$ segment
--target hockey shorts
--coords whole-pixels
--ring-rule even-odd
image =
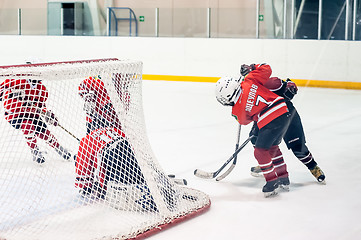
[[[288,127],[290,119],[290,113],[285,113],[272,121],[258,131],[258,136],[255,141],[254,144],[255,147],[264,149],[268,149],[272,146],[278,145],[280,144],[285,133]]]

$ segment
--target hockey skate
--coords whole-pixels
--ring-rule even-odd
[[[277,180],[269,181],[264,185],[262,191],[263,192],[265,197],[267,198],[278,194],[279,183],[279,179],[275,179]]]
[[[57,147],[59,148],[55,148],[56,152],[63,158],[66,160],[69,160],[71,156],[71,153],[66,149],[61,146]]]
[[[40,151],[38,147],[37,147],[33,149],[31,149],[31,152],[33,157],[33,161],[38,163],[41,164],[45,162],[45,159],[42,152]]]
[[[259,177],[263,175],[262,171],[259,165],[257,166],[251,167],[251,175],[255,177]]]
[[[310,169],[310,171],[315,178],[316,178],[318,182],[325,184],[326,184],[325,179],[325,175],[318,165],[317,165],[312,169]]]
[[[289,177],[281,177],[283,178],[279,178],[279,185],[280,189],[284,190],[285,191],[289,191],[290,181],[289,182]]]

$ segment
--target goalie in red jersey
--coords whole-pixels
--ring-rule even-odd
[[[261,168],[266,181],[262,190],[266,197],[277,194],[277,190],[279,186],[287,188],[289,184],[289,180],[286,163],[281,159],[275,158],[282,154],[278,146],[281,141],[283,136],[289,125],[290,115],[284,98],[270,91],[265,85],[270,77],[272,72],[270,66],[266,64],[253,65],[252,71],[246,76],[242,82],[238,79],[230,77],[224,77],[218,80],[216,84],[216,99],[223,105],[232,106],[232,114],[241,125],[246,125],[252,122],[256,122],[259,129],[258,136],[254,146],[254,154]]]
[[[16,129],[20,129],[24,135],[27,144],[30,148],[34,161],[41,163],[45,162],[45,159],[37,144],[37,138],[44,140],[48,145],[55,149],[57,153],[65,159],[69,159],[71,155],[65,148],[61,146],[53,134],[47,129],[47,123],[56,126],[58,125],[58,120],[53,112],[52,112],[46,108],[46,103],[48,96],[48,92],[41,80],[31,79],[6,79],[0,86],[0,98],[3,103],[5,114],[5,119]]]
[[[98,197],[103,198],[110,195],[109,190],[114,194],[134,195],[137,192],[135,199],[130,200],[128,196],[126,200],[117,205],[123,208],[132,208],[134,204],[144,210],[153,211],[157,210],[156,205],[145,182],[145,180],[128,139],[121,130],[121,125],[115,110],[102,80],[98,77],[89,77],[81,82],[79,86],[79,94],[84,101],[84,109],[86,113],[87,136],[81,139],[78,152],[76,159],[76,178],[75,185],[83,195],[94,194]]]

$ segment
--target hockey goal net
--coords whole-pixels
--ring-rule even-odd
[[[1,98],[0,141],[0,239],[123,239],[142,238],[172,224],[200,213],[209,208],[210,200],[207,195],[197,190],[175,183],[160,167],[152,151],[147,138],[142,107],[142,63],[137,61],[110,59],[21,65],[0,67]]]

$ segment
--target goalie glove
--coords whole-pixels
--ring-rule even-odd
[[[45,122],[49,124],[51,124],[55,126],[59,125],[58,124],[58,120],[54,113],[51,111],[49,110],[43,114]]]
[[[248,65],[244,64],[242,64],[240,70],[240,74],[243,76],[245,76],[252,71],[255,70],[255,64]]]

